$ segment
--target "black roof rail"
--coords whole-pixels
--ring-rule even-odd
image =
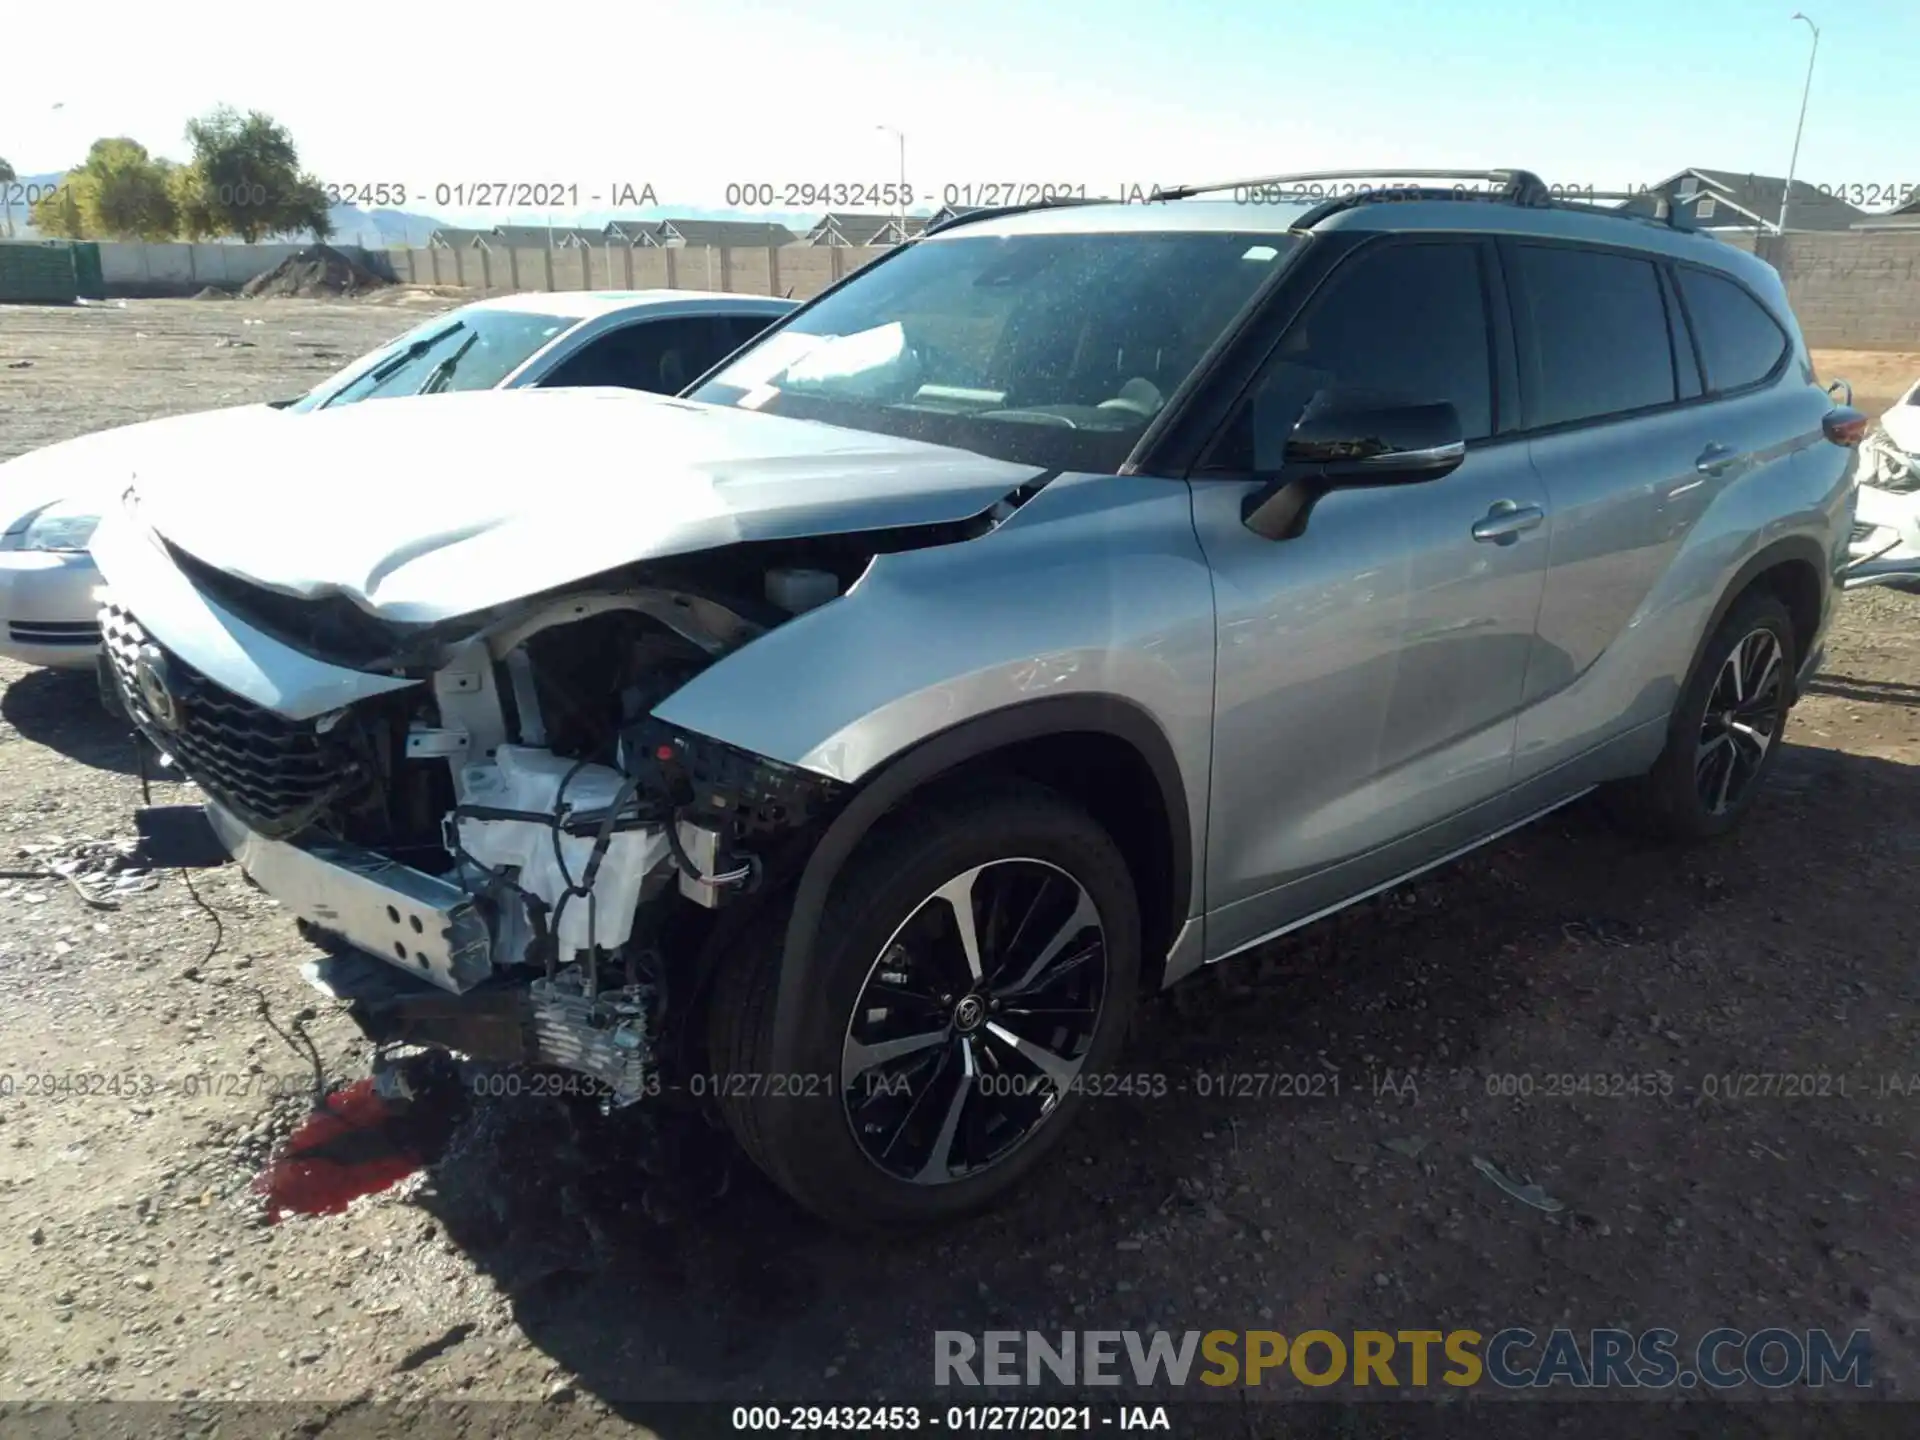
[[[1188,198],[1223,191],[1353,180],[1480,180],[1503,186],[1503,199],[1526,205],[1549,205],[1553,197],[1548,186],[1532,171],[1514,168],[1490,169],[1376,169],[1307,172],[1263,176],[1234,180],[1156,189],[1151,198],[1168,200]],[[1381,187],[1389,198],[1415,187]]]
[[[1694,232],[1694,224],[1664,195],[1649,190],[1612,192],[1571,188],[1557,192],[1532,171],[1518,168],[1385,170],[1377,169],[1289,173],[1163,188],[1156,186],[1147,199],[1148,203],[1199,197],[1226,191],[1252,191],[1344,181],[1455,181],[1455,188],[1425,184],[1385,184],[1325,199],[1300,216],[1290,228],[1298,232],[1310,229],[1332,214],[1364,204],[1410,200],[1471,200],[1566,210],[1664,224],[1672,229]],[[1106,197],[1057,196],[1026,203],[989,207],[963,212],[926,227],[921,235],[932,235],[963,224],[1060,206],[1121,203]],[[1599,205],[1600,201],[1646,202],[1653,212]],[[1457,185],[1463,181],[1483,181],[1499,187],[1495,190],[1465,190]]]
[[[1670,197],[1650,190],[1636,191],[1577,191],[1562,197],[1561,202],[1571,208],[1591,209],[1597,213],[1661,222],[1673,229],[1692,232],[1697,229],[1690,214],[1675,207]],[[1650,213],[1630,209],[1623,205],[1605,207],[1594,204],[1600,201],[1647,202],[1653,207]]]
[[[1674,208],[1668,198],[1650,191],[1622,192],[1575,190],[1547,194],[1546,200],[1515,201],[1509,192],[1451,190],[1435,187],[1406,186],[1385,188],[1329,198],[1301,215],[1290,228],[1298,233],[1309,230],[1331,215],[1365,204],[1409,200],[1442,200],[1529,204],[1533,208],[1547,208],[1665,225],[1669,228],[1690,233],[1696,230],[1689,217]],[[1596,203],[1608,201],[1647,201],[1652,207],[1649,212]]]

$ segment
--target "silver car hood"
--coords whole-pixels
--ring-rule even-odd
[[[131,499],[139,520],[182,551],[225,572],[277,592],[305,598],[341,595],[387,620],[430,623],[503,604],[636,562],[751,541],[949,522],[976,515],[1041,471],[941,446],[624,390],[481,391],[373,401],[313,413],[276,434],[262,426],[244,446],[167,450],[139,462]]]
[[[55,501],[108,503],[122,492],[142,459],[177,450],[205,454],[236,443],[254,427],[285,422],[283,412],[262,403],[157,418],[100,430],[43,446],[0,464],[0,529]]]

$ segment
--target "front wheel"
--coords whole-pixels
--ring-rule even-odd
[[[1109,836],[1080,809],[1043,788],[1011,786],[896,813],[868,835],[835,882],[820,923],[811,966],[797,1075],[769,1077],[773,1003],[782,958],[776,944],[734,957],[715,997],[711,1038],[723,1114],[751,1157],[794,1198],[831,1222],[853,1227],[936,1222],[982,1207],[1025,1176],[1061,1138],[1093,1077],[1110,1063],[1124,1038],[1139,980],[1140,938],[1136,899],[1125,861]]]
[[[1797,661],[1794,627],[1786,607],[1771,594],[1755,591],[1736,601],[1715,631],[1674,710],[1665,749],[1648,775],[1614,789],[1615,811],[1638,828],[1663,838],[1687,840],[1713,837],[1735,828],[1754,803],[1780,751]]]

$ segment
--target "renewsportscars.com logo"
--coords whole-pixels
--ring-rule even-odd
[[[933,1377],[937,1386],[1168,1385],[1249,1386],[1465,1387],[1610,1389],[1731,1388],[1747,1383],[1766,1388],[1872,1385],[1870,1332],[1855,1329],[1841,1342],[1826,1330],[1770,1327],[1751,1332],[1725,1327],[1709,1330],[1689,1345],[1672,1329],[1556,1328],[1541,1334],[1518,1326],[1485,1335],[1474,1330],[1307,1330],[1291,1336],[1274,1330],[991,1332],[936,1331]]]

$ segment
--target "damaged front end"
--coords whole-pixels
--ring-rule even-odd
[[[227,613],[303,656],[404,682],[300,719],[245,698],[187,664],[109,597],[102,614],[106,660],[121,701],[139,731],[210,798],[205,812],[223,847],[331,953],[307,971],[319,987],[340,998],[375,1043],[441,1046],[481,1061],[556,1066],[591,1078],[611,1105],[651,1095],[682,1058],[674,1035],[707,982],[701,970],[718,913],[764,893],[779,854],[793,852],[843,798],[840,783],[661,722],[652,709],[710,664],[786,620],[841,593],[875,551],[872,543],[816,542],[800,564],[751,546],[701,558],[704,584],[688,584],[684,566],[661,565],[447,626],[340,624],[336,602],[296,600],[228,578],[195,574],[186,556],[169,558]]]

